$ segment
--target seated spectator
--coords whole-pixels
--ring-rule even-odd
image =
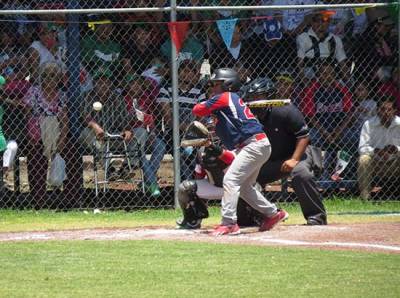
[[[112,78],[114,73],[107,69],[99,69],[94,75],[94,89],[88,94],[83,106],[83,110],[82,114],[85,127],[81,134],[80,138],[87,149],[92,150],[96,149],[100,152],[104,152],[104,139],[107,133],[114,134],[120,134],[128,145],[128,150],[135,151],[136,142],[141,143],[146,137],[146,133],[145,129],[136,132],[135,137],[136,141],[132,139],[133,135],[130,127],[131,123],[132,115],[129,115],[125,101],[121,93],[114,90]],[[117,172],[116,168],[112,166],[108,169],[110,177],[128,179],[135,175],[124,166]],[[110,150],[115,151],[123,150],[123,143],[112,142]],[[93,102],[98,102],[102,103],[103,107],[101,111],[93,111]],[[137,165],[137,160],[130,160],[131,165]]]
[[[178,76],[179,82],[178,96],[177,99],[179,103],[179,112],[180,134],[181,136],[189,124],[195,120],[191,112],[192,109],[195,104],[205,99],[205,95],[202,91],[198,84],[200,76],[198,64],[191,60],[186,60],[180,63]],[[163,113],[165,124],[165,137],[167,145],[172,144],[172,115],[170,102],[172,102],[172,86],[168,85],[161,88],[158,100],[163,105]],[[181,179],[183,180],[190,179],[194,171],[196,151],[191,147],[181,149]]]
[[[160,43],[155,40],[154,26],[147,24],[141,24],[139,25],[135,25],[128,30],[128,34],[124,37],[122,45],[121,57],[123,66],[123,71],[127,74],[133,73],[142,74],[147,70],[155,66],[161,66],[162,63],[160,47]]]
[[[19,45],[23,45],[24,49],[31,43],[32,29],[34,28],[29,21],[33,18],[22,13],[17,15],[8,15],[5,17],[9,20],[15,20],[16,27],[13,33],[16,34],[16,40]],[[27,10],[32,9],[32,5],[28,2],[23,0],[15,0],[11,1],[2,1],[0,5],[1,5],[3,10]],[[7,25],[10,29],[10,22],[6,22]]]
[[[395,115],[396,111],[394,99],[387,97],[378,102],[378,112],[376,116],[366,121],[362,128],[359,146],[359,154],[358,181],[362,199],[369,200],[372,187],[372,181],[376,178],[380,177],[380,182],[383,187],[389,184],[397,185],[397,190],[399,189],[398,182],[400,171],[400,157],[399,153],[400,147],[400,117]]]
[[[381,84],[378,89],[378,95],[388,96],[392,97],[396,99],[396,104],[398,112],[397,114],[400,115],[400,88],[399,90],[400,82],[400,74],[398,66],[397,68],[393,68],[392,75],[390,80]]]
[[[397,37],[391,35],[391,31],[395,23],[391,18],[388,12],[382,8],[370,8],[366,10],[369,17],[369,25],[367,29],[361,37],[361,40],[356,45],[356,47],[353,51],[356,67],[355,73],[356,71],[357,76],[369,80],[379,79],[385,81],[389,80],[393,65],[397,64],[398,55],[397,42]]]
[[[14,69],[18,63],[19,65],[23,57],[22,52],[16,43],[16,37],[13,31],[13,26],[0,26],[0,48],[1,46],[0,55],[0,74],[8,81],[10,80],[15,71]]]
[[[349,38],[350,37],[357,37],[365,31],[368,25],[368,20],[366,11],[366,7],[356,8],[344,8],[330,9],[333,13],[331,23],[329,27],[329,32],[334,34],[345,40],[347,34]],[[370,0],[358,0],[352,2],[364,3],[375,2]],[[345,4],[349,2],[345,0],[337,0],[335,4]]]
[[[300,93],[299,87],[296,83],[293,73],[292,69],[282,69],[275,73],[274,79],[276,88],[276,97],[279,99],[291,99],[293,104],[297,107],[299,107]]]
[[[138,75],[128,75],[126,79],[126,91],[125,100],[130,114],[134,120],[130,123],[135,135],[143,135],[147,137],[140,142],[142,153],[142,159],[145,188],[151,195],[155,197],[161,195],[157,180],[157,172],[163,159],[166,149],[166,145],[158,128],[155,123],[160,118],[159,105],[156,101],[159,91],[156,82],[148,78]],[[144,153],[151,153],[151,157],[148,161]]]
[[[345,129],[343,138],[347,140],[351,140],[351,147],[350,152],[356,151],[359,141],[361,129],[365,121],[375,116],[377,111],[376,110],[377,105],[375,100],[372,99],[370,89],[366,81],[359,81],[355,86],[354,94],[353,99],[353,107],[351,111],[350,117],[347,117],[343,126]]]
[[[203,59],[204,55],[204,47],[202,43],[193,35],[189,28],[189,31],[181,49],[178,55],[178,62],[190,59],[199,62]],[[169,37],[161,46],[161,52],[165,61],[170,61],[171,57],[171,40]]]
[[[123,77],[123,73],[120,72],[120,62],[121,46],[114,40],[114,26],[110,20],[103,20],[98,24],[94,24],[94,33],[87,36],[82,40],[82,60],[84,68],[91,74],[96,73],[98,69],[109,69],[113,74],[115,76]]]
[[[12,166],[15,157],[17,152],[17,147],[18,149],[17,143],[13,140],[7,142],[4,133],[3,126],[4,114],[5,110],[3,106],[3,101],[7,101],[6,96],[3,92],[4,86],[4,81],[0,83],[0,153],[2,153],[2,157],[0,157],[2,160],[2,168],[0,168],[0,191],[2,191],[4,174],[7,174],[8,169]],[[0,78],[4,80],[3,76]]]
[[[38,76],[38,70],[46,63],[54,63],[58,64],[64,73],[66,69],[66,66],[63,60],[63,50],[59,47],[57,37],[57,29],[50,23],[41,23],[37,28],[37,38],[33,42],[30,47],[28,55],[30,69],[30,73],[34,80],[36,80]]]
[[[352,95],[348,89],[339,83],[335,75],[335,69],[333,65],[329,63],[323,63],[319,68],[318,79],[304,90],[304,96],[300,103],[300,108],[303,113],[309,120],[309,124],[311,125],[310,134],[312,144],[326,151],[324,161],[325,165],[324,168],[323,179],[328,179],[333,170],[336,153],[339,148],[337,146],[341,136],[337,133],[343,130],[344,121],[352,107]]]
[[[39,72],[39,80],[40,84],[30,88],[23,99],[24,109],[26,111],[27,123],[28,153],[27,151],[28,173],[30,193],[35,203],[35,207],[42,208],[46,200],[46,181],[48,165],[48,161],[53,157],[55,153],[60,153],[64,158],[70,148],[67,146],[68,130],[68,116],[67,109],[66,94],[61,91],[59,87],[62,77],[62,70],[56,63],[52,62],[43,64]]]
[[[348,72],[346,65],[346,55],[341,38],[333,34],[328,32],[330,21],[330,17],[325,11],[321,11],[313,15],[310,28],[305,32],[299,35],[296,40],[297,46],[297,53],[300,72],[302,74],[307,78],[310,79],[314,78],[316,69],[323,61],[327,60],[332,63],[336,61],[340,66],[342,78],[347,78]]]

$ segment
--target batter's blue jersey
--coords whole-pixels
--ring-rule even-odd
[[[237,93],[225,92],[224,93],[217,95],[206,101],[198,104],[193,109],[193,113],[197,116],[206,116],[211,114],[215,115],[217,119],[216,128],[216,133],[228,150],[232,150],[249,138],[258,133],[263,133],[263,126],[258,121],[247,106],[244,103]]]

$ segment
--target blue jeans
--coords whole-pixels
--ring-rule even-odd
[[[142,161],[143,166],[144,178],[146,184],[157,184],[157,172],[163,159],[164,155],[166,151],[166,145],[163,139],[158,136],[155,136],[152,143],[147,145],[151,145],[151,157],[149,161],[146,157],[146,154],[143,154]]]

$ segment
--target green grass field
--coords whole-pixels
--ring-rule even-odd
[[[119,211],[97,214],[93,214],[93,210],[83,211],[62,212],[46,211],[35,211],[29,210],[25,211],[5,210],[0,210],[0,232],[19,231],[34,231],[88,228],[134,227],[155,225],[170,227],[174,226],[175,220],[181,216],[180,210],[165,209],[157,210],[141,210],[130,212]],[[379,203],[367,202],[356,200],[331,199],[326,201],[325,205],[328,212],[328,223],[388,222],[400,221],[400,202],[387,202]],[[290,217],[286,224],[302,224],[305,222],[298,204],[292,203],[279,205],[290,213]],[[214,225],[220,222],[219,208],[214,207],[210,209],[210,217],[204,221],[205,225]]]
[[[158,241],[118,241],[112,242],[84,241],[64,242],[6,243],[1,244],[0,262],[2,268],[0,282],[0,297],[322,297],[399,297],[400,289],[399,283],[400,271],[398,255],[293,249],[288,249],[248,246],[196,243],[178,243]]]
[[[161,241],[56,241],[24,242],[0,242],[0,297],[321,297],[400,297],[400,255],[376,253],[287,248],[242,245]],[[77,212],[23,211],[1,210],[0,215],[0,232],[17,231],[49,230],[106,227],[173,226],[180,212],[172,210],[146,210],[131,212],[108,212],[100,214]],[[337,199],[326,201],[330,222],[341,223],[384,222],[400,222],[400,204],[396,202],[370,203]],[[297,204],[282,206],[292,214],[288,224],[304,223]],[[211,215],[205,224],[212,225],[219,222],[219,208],[211,208]]]

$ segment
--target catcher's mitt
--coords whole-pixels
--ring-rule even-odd
[[[209,139],[209,133],[207,127],[200,122],[198,121],[193,121],[187,128],[182,139],[181,144],[182,147],[190,147],[188,146],[196,147],[200,147],[206,144]]]

